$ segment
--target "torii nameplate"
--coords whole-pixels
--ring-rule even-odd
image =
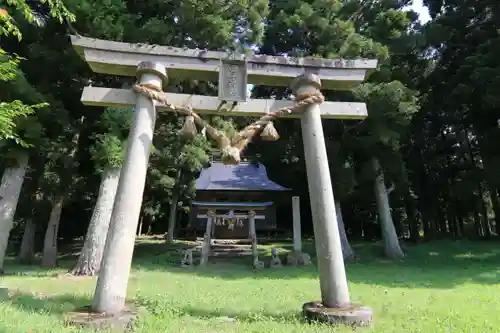
[[[273,86],[289,86],[291,79],[305,73],[314,73],[320,77],[323,89],[332,90],[347,90],[356,86],[364,80],[367,72],[377,67],[377,60],[365,59],[339,59],[301,58],[281,56],[255,55],[246,56],[242,54],[237,54],[203,50],[188,49],[154,45],[126,43],[75,36],[70,37],[74,48],[86,61],[95,73],[101,73],[128,76],[135,76],[138,63],[142,61],[151,61],[160,63],[166,67],[169,74],[176,78],[218,81],[220,63],[223,58],[247,62],[248,84],[253,84]]]

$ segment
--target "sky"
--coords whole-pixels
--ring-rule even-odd
[[[408,7],[413,10],[419,14],[419,18],[422,23],[426,23],[427,22],[431,19],[428,11],[427,7],[423,6],[423,0],[413,0],[413,4]]]

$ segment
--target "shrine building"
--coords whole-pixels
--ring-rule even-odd
[[[188,228],[204,232],[207,219],[207,213],[210,211],[215,214],[212,236],[219,239],[247,239],[250,233],[248,219],[248,215],[251,211],[255,212],[255,228],[256,233],[269,231],[277,228],[276,207],[276,202],[289,200],[289,189],[275,183],[268,178],[266,169],[264,165],[243,161],[237,165],[223,165],[218,155],[214,155],[208,167],[202,170],[196,182],[196,197],[190,212]]]

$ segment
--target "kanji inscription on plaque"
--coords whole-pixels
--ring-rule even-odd
[[[219,80],[218,91],[220,100],[231,102],[245,102],[247,99],[247,69],[246,62],[242,61],[228,60],[221,60],[221,64],[219,72]]]

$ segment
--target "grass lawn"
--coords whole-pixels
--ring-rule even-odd
[[[205,268],[183,269],[174,266],[172,262],[178,263],[181,257],[159,242],[144,242],[137,247],[129,289],[129,299],[146,307],[148,311],[136,325],[135,332],[213,333],[218,332],[275,333],[304,332],[352,332],[351,329],[306,324],[301,320],[300,311],[303,302],[320,299],[319,284],[315,267],[267,269],[255,272],[243,263],[211,265]],[[417,332],[434,333],[499,332],[500,316],[496,316],[500,303],[500,243],[490,242],[443,241],[408,247],[409,257],[403,262],[392,262],[379,259],[376,247],[367,245],[355,246],[362,260],[346,265],[352,299],[374,309],[374,324],[372,328],[359,329],[360,332],[396,333]],[[9,271],[28,272],[22,276],[7,276],[0,278],[0,284],[16,292],[7,300],[0,301],[0,333],[88,332],[62,324],[65,314],[77,307],[90,304],[96,279],[55,277],[54,273],[65,272],[72,262],[61,260],[62,269],[50,271],[29,267],[15,266],[8,261],[5,268]]]

